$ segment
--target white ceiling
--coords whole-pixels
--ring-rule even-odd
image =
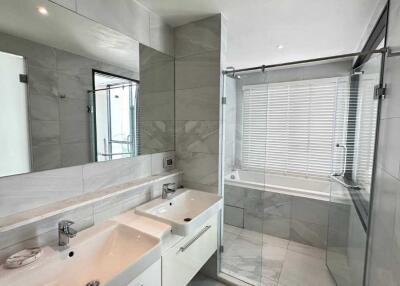
[[[228,32],[228,43],[227,66],[246,67],[264,64],[270,64],[354,52],[359,46],[360,40],[376,8],[378,0],[137,0],[162,17],[172,26],[177,26],[221,12],[227,18]],[[277,49],[277,45],[283,45],[284,49]]]

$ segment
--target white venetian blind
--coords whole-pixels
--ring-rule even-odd
[[[322,177],[327,177],[342,167],[342,157],[335,146],[339,142],[345,142],[346,136],[348,101],[350,90],[349,77],[331,78],[247,86],[243,87],[242,150],[242,167],[246,169],[255,169],[288,174]]]

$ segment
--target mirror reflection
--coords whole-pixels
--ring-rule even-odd
[[[39,17],[29,19],[30,25],[10,24],[12,13],[3,16],[1,22],[3,29],[0,33],[0,104],[5,112],[0,113],[0,147],[2,159],[0,163],[0,177],[12,175],[124,158],[174,150],[174,58],[142,45],[125,35],[54,5],[51,12],[54,17],[48,20],[55,23],[45,22]],[[56,33],[51,24],[58,25],[58,30],[69,29],[65,34]]]

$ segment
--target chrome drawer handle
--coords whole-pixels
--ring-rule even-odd
[[[207,225],[194,237],[184,245],[185,246],[180,247],[180,251],[183,252],[188,248],[197,240],[206,232],[211,228],[211,225]]]

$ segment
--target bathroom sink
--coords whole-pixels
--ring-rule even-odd
[[[77,237],[71,240],[70,247],[62,251],[55,248],[45,247],[41,256],[38,261],[18,269],[10,270],[4,268],[0,269],[0,285],[61,286],[79,286],[86,285],[92,281],[99,281],[101,285],[126,285],[147,268],[158,260],[161,255],[160,240],[128,226],[109,221],[78,233]]]
[[[149,217],[164,222],[172,226],[172,232],[178,235],[185,236],[191,233],[203,224],[210,218],[221,210],[223,202],[221,197],[215,194],[189,189],[178,189],[175,194],[174,194],[167,199],[158,198],[136,208],[136,212],[141,215]]]

